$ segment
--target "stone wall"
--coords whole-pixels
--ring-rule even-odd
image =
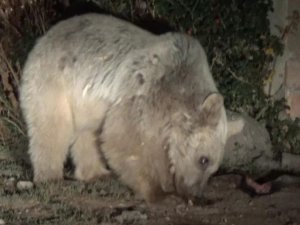
[[[299,23],[298,29],[294,31],[289,33],[284,40],[285,48],[283,56],[278,58],[276,64],[275,68],[276,72],[271,83],[266,86],[266,91],[269,91],[270,94],[274,95],[278,98],[285,97],[291,109],[288,111],[289,115],[293,118],[300,117],[300,30]],[[291,21],[287,18],[294,16],[299,18],[300,8],[300,0],[274,0],[274,12],[270,14],[271,30],[272,34],[281,35],[279,31],[278,27],[285,28]]]

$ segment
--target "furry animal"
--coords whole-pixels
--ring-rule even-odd
[[[102,129],[102,151],[111,169],[120,175],[121,180],[128,185],[141,197],[152,203],[161,199],[167,194],[176,194],[188,199],[199,196],[208,179],[218,168],[223,156],[225,124],[222,120],[224,115],[222,111],[223,104],[222,99],[217,93],[211,94],[198,106],[185,101],[182,97],[166,90],[160,90],[164,93],[158,93],[151,98],[140,96],[130,99],[110,108]]]
[[[195,196],[202,188],[210,175],[217,170],[222,158],[227,135],[227,121],[222,97],[218,92],[210,72],[205,53],[198,41],[188,35],[177,33],[168,33],[161,35],[154,35],[127,22],[107,15],[87,14],[63,21],[54,26],[44,36],[39,39],[29,55],[23,70],[20,92],[21,106],[28,130],[29,142],[29,152],[34,172],[34,182],[62,179],[64,162],[70,150],[75,166],[75,177],[79,180],[87,181],[97,177],[105,176],[110,173],[103,160],[120,176],[122,180],[150,202],[158,191],[167,193],[175,192],[181,195]],[[101,147],[104,158],[99,153],[95,133],[102,128],[100,136],[103,143]]]

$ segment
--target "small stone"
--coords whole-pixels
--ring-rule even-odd
[[[194,206],[194,204],[193,200],[189,199],[188,202],[188,206]]]
[[[21,191],[28,190],[32,189],[34,185],[31,181],[19,181],[17,184],[17,190]]]
[[[227,223],[228,221],[226,217],[223,217],[222,220],[223,223]]]
[[[176,213],[182,216],[186,215],[188,211],[188,206],[185,204],[179,204],[181,205],[177,205],[176,208]]]
[[[13,193],[16,191],[16,179],[13,177],[11,177],[5,181],[4,185],[4,189],[6,192]]]
[[[15,182],[16,180],[16,178],[14,177],[10,177],[10,179],[9,177],[7,181],[11,182]]]
[[[205,218],[201,221],[205,224],[210,224],[211,221],[207,218]]]
[[[102,189],[101,189],[99,193],[100,196],[107,196],[108,194],[108,192]]]
[[[116,221],[117,221],[122,224],[125,223],[130,223],[138,221],[140,222],[144,221],[148,219],[148,217],[147,215],[136,210],[132,210],[134,211],[124,211],[119,215],[116,218],[115,216]]]
[[[4,220],[2,219],[0,219],[0,225],[5,225],[6,224]]]

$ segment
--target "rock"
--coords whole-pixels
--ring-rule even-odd
[[[242,119],[244,120],[244,127],[242,131],[234,135],[229,138],[225,147],[225,152],[223,162],[221,166],[221,169],[226,172],[238,172],[245,173],[251,175],[255,177],[265,175],[271,171],[280,168],[280,162],[275,160],[273,155],[271,142],[269,134],[265,127],[252,118],[246,115],[242,115],[228,111],[227,112],[228,120],[231,121]]]
[[[4,191],[8,193],[14,193],[16,190],[16,184],[17,182],[15,177],[12,177],[8,178],[6,181],[5,179],[4,186]]]
[[[0,225],[5,225],[6,224],[4,220],[2,219],[0,219]]]
[[[17,190],[21,191],[28,190],[32,189],[34,185],[33,182],[29,181],[20,181],[18,182],[17,183]]]
[[[99,195],[102,196],[107,196],[108,194],[108,192],[102,189],[101,191],[100,189]]]
[[[131,210],[133,211],[124,211],[119,215],[115,217],[116,221],[121,224],[123,224],[134,223],[138,221],[140,222],[144,221],[148,219],[148,216],[146,214],[140,213],[142,212],[135,210]]]
[[[275,180],[276,183],[281,184],[289,185],[293,185],[296,186],[294,185],[300,186],[300,177],[298,176],[287,175],[283,175],[279,177]]]
[[[286,171],[294,173],[300,174],[300,155],[290,154],[292,153],[284,153],[286,152],[282,153],[282,164],[281,162],[282,168],[285,172]]]

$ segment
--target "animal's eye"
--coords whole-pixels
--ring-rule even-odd
[[[201,158],[200,156],[199,163],[203,169],[206,169],[209,163],[209,161],[208,157],[202,156]]]

